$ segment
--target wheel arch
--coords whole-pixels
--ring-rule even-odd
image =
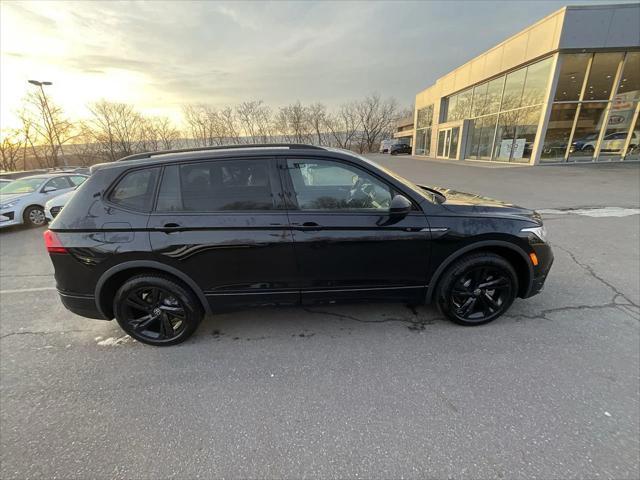
[[[512,264],[518,276],[519,287],[518,296],[523,297],[530,291],[533,281],[534,275],[533,268],[526,254],[521,248],[506,241],[494,240],[487,240],[470,244],[456,251],[446,258],[438,267],[430,279],[426,297],[426,304],[431,302],[438,283],[444,273],[451,264],[467,254],[485,252],[497,254],[502,256]]]
[[[163,273],[174,277],[191,289],[194,293],[200,302],[204,312],[210,314],[211,310],[208,302],[204,294],[198,285],[183,272],[173,267],[151,260],[135,260],[122,263],[110,268],[103,273],[96,284],[95,293],[95,300],[98,311],[107,318],[113,319],[113,307],[107,300],[112,299],[120,285],[129,278],[141,273]]]

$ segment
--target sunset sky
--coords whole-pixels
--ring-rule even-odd
[[[385,96],[394,96],[403,107],[411,105],[414,95],[440,76],[567,3],[585,4],[590,2],[553,1],[469,2],[319,2],[277,3],[165,2],[1,2],[1,126],[6,129],[17,124],[15,113],[29,88],[28,79],[53,81],[47,91],[72,119],[87,117],[86,105],[101,98],[131,103],[145,113],[171,116],[178,123],[185,103],[232,104],[245,100],[262,99],[275,107],[298,100],[305,102],[321,101],[331,106],[376,91]]]

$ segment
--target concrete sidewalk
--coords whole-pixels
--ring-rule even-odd
[[[416,183],[448,187],[484,195],[534,208],[556,208],[599,207],[606,206],[636,208],[640,205],[640,162],[619,163],[577,164],[557,166],[542,166],[532,167],[480,162],[436,160],[407,156],[393,156],[378,154],[371,154],[366,156]]]

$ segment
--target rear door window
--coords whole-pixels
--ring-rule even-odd
[[[58,190],[70,188],[72,187],[66,177],[55,177],[48,181],[45,185],[44,189]]]
[[[70,180],[74,186],[78,186],[82,184],[87,178],[86,176],[78,175],[74,175],[69,177]]]
[[[252,211],[271,210],[275,208],[269,160],[239,160],[218,160],[165,167],[158,198],[156,211],[179,211],[202,212],[235,211]]]
[[[153,203],[155,188],[159,172],[159,167],[145,169],[132,171],[126,174],[118,183],[111,193],[109,199],[111,202],[124,207],[140,211],[150,211],[152,207]]]

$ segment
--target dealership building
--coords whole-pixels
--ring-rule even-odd
[[[640,94],[640,3],[610,5],[570,6],[560,9],[444,76],[416,96],[413,137],[413,155],[429,157],[529,164],[640,160],[640,126],[638,121]]]

